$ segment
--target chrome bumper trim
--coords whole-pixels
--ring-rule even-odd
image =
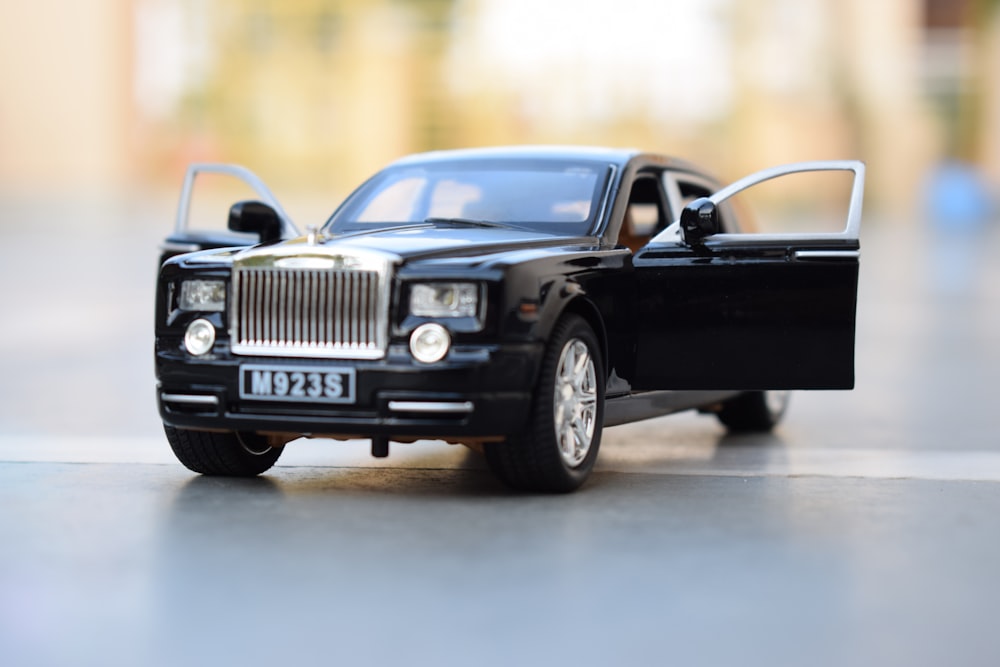
[[[185,404],[196,405],[204,405],[219,406],[219,400],[217,396],[203,395],[169,394],[165,393],[161,395],[161,400],[165,402]]]
[[[474,412],[474,405],[472,401],[458,402],[440,402],[418,401],[389,401],[388,406],[389,410],[395,412],[428,413],[468,414]]]

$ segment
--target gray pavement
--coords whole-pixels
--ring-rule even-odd
[[[858,387],[854,392],[796,393],[787,421],[771,436],[729,437],[711,418],[688,414],[607,430],[596,474],[579,493],[556,498],[510,494],[492,479],[479,458],[463,448],[428,442],[394,446],[389,460],[371,460],[364,442],[297,441],[265,479],[242,481],[197,478],[175,463],[159,432],[152,391],[151,328],[155,243],[170,224],[172,201],[150,207],[5,202],[0,208],[5,313],[0,346],[0,665],[331,664],[563,664],[994,665],[1000,663],[1000,636],[993,630],[1000,607],[1000,442],[992,420],[1000,368],[1000,225],[942,230],[919,224],[871,224],[865,229],[857,363]]]

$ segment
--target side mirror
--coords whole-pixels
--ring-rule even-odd
[[[261,243],[269,243],[281,240],[282,222],[277,212],[270,206],[258,201],[242,201],[236,203],[230,208],[228,222],[228,229],[235,232],[257,233]]]
[[[682,236],[685,242],[691,245],[698,245],[703,243],[704,239],[721,231],[721,227],[718,210],[715,204],[709,198],[700,198],[691,202],[682,210],[680,218],[680,225]]]

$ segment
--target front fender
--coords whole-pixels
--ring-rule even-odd
[[[538,317],[531,330],[531,338],[548,342],[557,323],[567,313],[573,313],[585,318],[599,339],[603,359],[607,362],[608,356],[608,339],[603,315],[588,293],[586,288],[571,277],[559,276],[550,279],[542,286]]]

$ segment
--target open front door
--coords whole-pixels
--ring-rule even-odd
[[[635,389],[715,389],[724,390],[805,389],[850,389],[854,383],[855,316],[859,262],[859,232],[864,180],[864,163],[853,161],[802,163],[756,173],[688,206],[680,220],[652,239],[634,258],[637,281],[637,348]],[[714,233],[712,218],[719,204],[753,185],[788,174],[812,171],[849,171],[854,173],[847,223],[842,232],[827,234],[746,234]]]
[[[196,163],[189,166],[185,175],[178,207],[174,231],[161,244],[160,263],[173,256],[183,253],[216,248],[254,245],[258,240],[255,235],[232,232],[225,228],[226,222],[224,215],[220,215],[216,226],[203,229],[192,226],[190,219],[193,194],[196,178],[201,174],[214,174],[231,177],[243,183],[255,197],[275,210],[281,222],[282,238],[292,238],[300,234],[273,194],[258,176],[244,167],[230,164],[210,163]]]

